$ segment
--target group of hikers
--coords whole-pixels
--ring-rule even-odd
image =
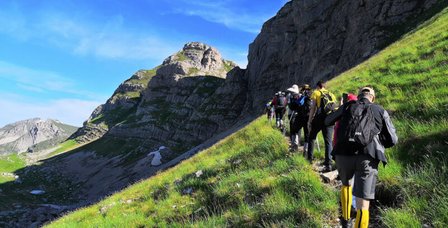
[[[375,104],[375,90],[369,86],[363,87],[358,91],[358,95],[344,93],[340,102],[337,102],[335,95],[328,90],[324,81],[319,81],[314,92],[308,84],[300,86],[294,85],[285,91],[278,91],[272,100],[265,106],[269,120],[275,119],[276,126],[284,132],[286,131],[284,117],[288,117],[290,130],[291,149],[295,152],[299,149],[301,128],[304,133],[303,152],[311,164],[314,158],[313,154],[317,135],[321,130],[324,139],[325,149],[324,172],[332,171],[332,157],[335,161],[339,177],[342,183],[341,196],[342,217],[341,222],[343,227],[349,227],[352,221],[351,216],[352,196],[356,196],[356,210],[355,227],[368,227],[369,221],[369,212],[370,200],[374,200],[378,171],[378,166],[381,161],[385,166],[387,162],[384,149],[394,146],[398,140],[395,129],[386,110],[379,105]]]

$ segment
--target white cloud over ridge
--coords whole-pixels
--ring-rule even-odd
[[[198,16],[210,22],[221,24],[229,28],[251,33],[254,34],[258,34],[261,29],[261,25],[268,19],[274,15],[264,14],[257,12],[242,12],[237,10],[238,7],[234,7],[236,0],[220,0],[210,1],[188,0],[177,0],[177,2],[181,2],[185,5],[176,9],[175,13],[179,13],[190,16]]]
[[[62,122],[76,126],[82,126],[82,123],[89,117],[92,112],[102,102],[91,100],[69,99],[57,99],[46,102],[34,102],[23,96],[12,94],[0,94],[0,106],[2,110],[0,113],[0,127],[18,121],[38,117],[45,119],[57,119]]]
[[[50,43],[61,48],[69,49],[73,54],[80,55],[91,55],[102,58],[117,59],[144,60],[163,60],[167,55],[175,52],[179,44],[167,40],[158,34],[145,31],[133,31],[126,27],[123,19],[119,14],[105,21],[98,22],[91,18],[86,18],[73,16],[68,13],[45,11],[41,12],[37,11],[32,15],[25,14],[21,8],[15,4],[0,9],[0,34],[4,34],[15,37],[16,39],[24,41],[29,40],[37,40]]]
[[[14,84],[19,88],[32,92],[39,93],[46,93],[55,92],[61,94],[72,95],[76,95],[82,97],[91,98],[95,98],[100,97],[104,98],[104,96],[94,93],[87,91],[76,89],[76,82],[72,79],[60,75],[55,72],[31,69],[23,66],[19,66],[11,63],[5,62],[0,60],[0,79],[4,82],[8,81]]]

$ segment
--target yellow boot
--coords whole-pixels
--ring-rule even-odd
[[[350,186],[342,186],[341,193],[341,198],[342,212],[342,216],[347,222],[350,218],[351,209],[352,201],[352,187]]]
[[[357,213],[355,225],[356,228],[367,228],[369,223],[369,210],[359,210],[358,208]]]

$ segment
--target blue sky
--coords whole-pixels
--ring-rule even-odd
[[[129,1],[112,0],[0,0],[0,127],[19,120],[36,117],[57,119],[80,127],[97,105],[106,101],[121,82],[128,78],[138,69],[150,69],[162,63],[163,59],[181,49],[186,42],[201,41],[218,48],[226,59],[234,60],[244,68],[247,63],[248,46],[254,39],[260,30],[263,23],[270,18],[285,4],[286,0],[211,0],[207,1],[191,0],[135,0]]]

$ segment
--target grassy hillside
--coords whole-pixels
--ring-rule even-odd
[[[390,162],[385,168],[381,167],[380,174],[381,185],[379,189],[379,197],[395,208],[383,212],[385,226],[394,227],[420,227],[426,223],[436,227],[448,227],[448,160],[446,156],[448,148],[448,9],[444,11],[399,41],[364,63],[358,66],[329,82],[328,87],[337,94],[344,92],[356,92],[359,87],[365,85],[372,85],[377,93],[377,103],[381,104],[391,113],[394,123],[397,128],[400,141],[399,145],[387,152]]]
[[[25,162],[22,157],[21,155],[16,154],[13,154],[5,156],[0,156],[0,184],[10,181],[12,181],[16,178],[10,175],[5,175],[2,173],[9,173],[11,174],[17,170],[21,169],[21,168],[25,167]]]
[[[322,185],[319,178],[300,154],[287,154],[288,148],[282,135],[268,124],[264,118],[258,120],[203,152],[171,169],[126,189],[97,204],[73,213],[53,223],[49,227],[108,227],[175,226],[250,226],[281,225],[290,226],[321,227],[328,222],[328,218],[337,217],[337,196],[334,191]]]

